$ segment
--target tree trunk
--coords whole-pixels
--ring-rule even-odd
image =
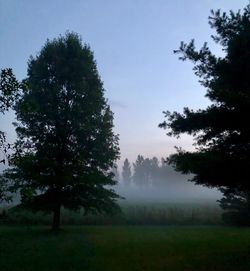
[[[52,231],[57,232],[60,230],[60,214],[61,206],[59,205],[54,208],[53,217]]]

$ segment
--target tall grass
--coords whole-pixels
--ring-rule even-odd
[[[64,209],[62,211],[61,221],[62,225],[113,225],[111,224],[120,225],[199,225],[203,224],[210,225],[222,224],[221,217],[222,211],[216,204],[186,203],[159,203],[125,202],[121,203],[122,213],[113,216],[105,215],[95,215],[89,214],[84,216],[83,211],[74,212]],[[52,216],[49,214],[45,214],[41,212],[35,213],[26,210],[22,210],[15,208],[4,208],[0,209],[0,224],[11,225],[49,225],[52,220]]]

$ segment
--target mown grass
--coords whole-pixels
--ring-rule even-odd
[[[55,234],[45,228],[39,227],[34,228],[20,227],[0,227],[0,270],[9,271],[31,271],[35,270],[39,271],[46,270],[57,271],[68,270],[66,271],[75,270],[91,270],[90,266],[90,262],[93,257],[86,235],[83,230],[79,228],[64,231],[58,234]]]
[[[23,270],[27,271],[32,270],[50,270],[101,271],[128,271],[158,271],[162,270],[180,271],[229,271],[233,270],[250,271],[250,228],[205,227],[191,226],[187,227],[157,226],[82,226],[66,227],[58,234],[54,234],[44,227],[6,227],[0,226],[0,270],[11,271]]]

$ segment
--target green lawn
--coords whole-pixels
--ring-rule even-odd
[[[56,235],[50,232],[47,227],[2,227],[0,229],[0,270],[9,271],[19,270],[26,271],[33,270],[37,271],[44,270],[56,271],[61,270],[66,271],[75,270],[87,271],[91,270],[110,271],[122,270],[131,271],[152,271],[165,270],[175,271],[179,270],[188,271],[211,271],[250,270],[250,229],[244,228],[202,227],[185,227],[117,226],[83,226],[65,227],[63,231]]]

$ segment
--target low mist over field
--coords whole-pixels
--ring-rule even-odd
[[[216,189],[211,189],[200,185],[196,185],[188,180],[192,179],[192,175],[185,175],[178,172],[162,158],[158,159],[157,157],[147,158],[141,155],[138,155],[135,161],[131,162],[127,159],[125,159],[122,167],[119,171],[117,168],[113,168],[114,178],[117,182],[115,189],[118,194],[125,198],[123,201],[127,202],[156,203],[154,202],[175,203],[183,203],[188,202],[197,203],[195,202],[204,203],[214,203],[221,198],[221,193]]]
[[[125,186],[121,184],[116,185],[115,189],[118,194],[125,198],[125,199],[120,202],[130,203],[137,202],[144,203],[186,203],[184,202],[193,203],[214,203],[221,198],[221,193],[217,190],[195,185],[192,183],[185,181],[188,179],[183,177],[181,178],[176,177],[177,184],[172,183],[168,183],[164,186],[158,187],[145,187],[141,188],[137,186],[133,185],[129,187]],[[174,179],[171,180],[174,181]]]

